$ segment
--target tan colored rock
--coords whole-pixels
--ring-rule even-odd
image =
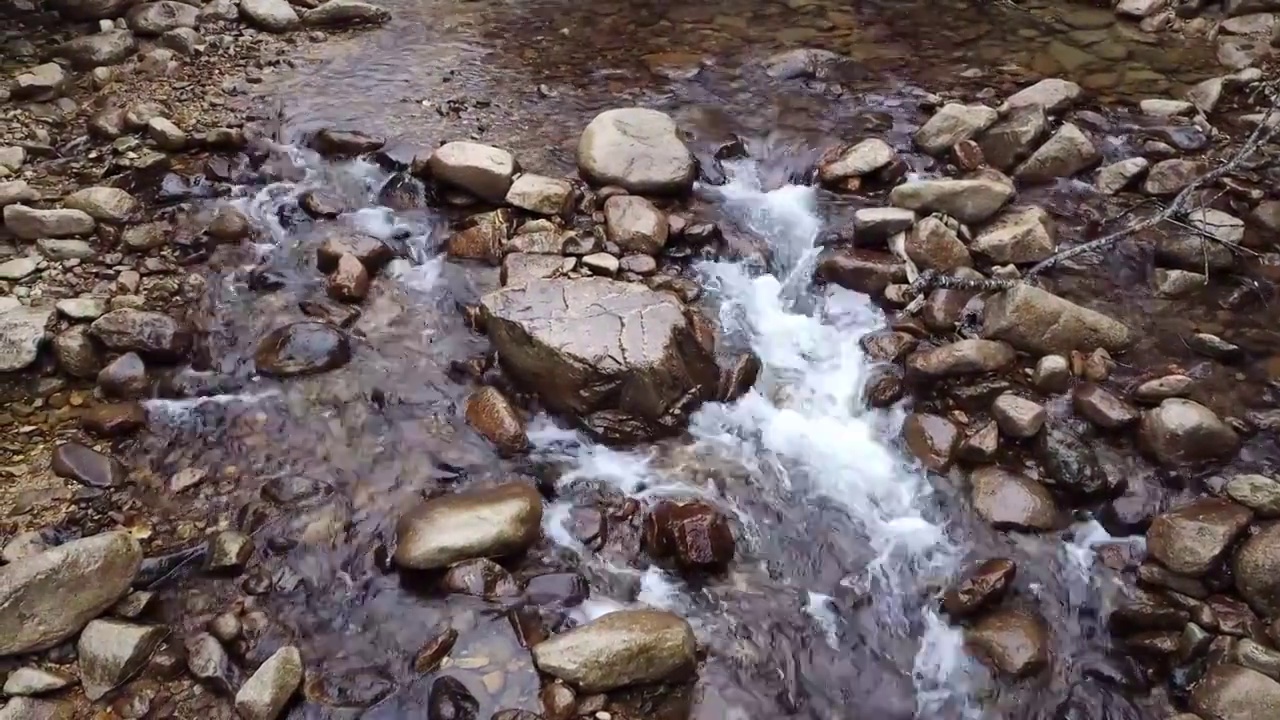
[[[1038,262],[1051,256],[1056,248],[1056,234],[1054,222],[1046,211],[1036,205],[1007,208],[976,236],[969,247],[972,251],[985,256],[995,263],[1005,264],[1012,263],[1017,264]]]
[[[1237,537],[1248,527],[1252,514],[1246,507],[1230,501],[1217,498],[1205,498],[1160,515],[1153,520],[1147,535],[1149,554],[1167,568],[1179,574],[1196,577],[1202,576],[1213,568]]]
[[[577,152],[578,166],[583,178],[598,186],[615,185],[634,193],[668,194],[688,191],[697,173],[693,157],[681,139],[676,125],[670,117],[658,111],[644,108],[623,108],[602,112],[589,123],[581,136]]]
[[[916,352],[909,357],[906,364],[908,373],[917,377],[933,379],[970,374],[978,374],[1002,370],[1012,366],[1016,358],[1013,348],[1002,342],[978,339],[966,339],[945,345]]]
[[[505,198],[506,204],[537,214],[547,216],[560,216],[571,210],[576,193],[572,184],[565,180],[531,173],[523,173],[513,180]]]
[[[987,303],[982,332],[983,337],[1005,341],[1017,349],[1038,354],[1068,353],[1072,350],[1090,351],[1099,347],[1112,351],[1124,350],[1131,343],[1131,333],[1125,325],[1103,314],[1083,307],[1043,290],[1027,285],[1020,285],[993,296]]]
[[[1095,187],[1099,193],[1107,195],[1114,195],[1129,186],[1150,167],[1150,163],[1146,158],[1136,157],[1115,162],[1101,168],[1095,178]]]
[[[979,146],[986,161],[993,167],[1003,171],[1009,170],[1028,157],[1036,149],[1047,134],[1049,129],[1048,119],[1043,109],[1036,104],[1013,109],[1003,118],[985,131],[978,139]]]
[[[973,138],[996,122],[999,115],[994,109],[981,105],[965,105],[957,103],[948,103],[937,112],[912,136],[915,142],[924,152],[936,155],[946,152],[959,142]]]
[[[603,205],[608,238],[626,252],[654,255],[662,251],[668,238],[669,226],[666,215],[644,198],[631,195],[621,195],[608,198]]]
[[[517,165],[511,153],[499,148],[474,142],[454,141],[441,146],[433,152],[427,164],[433,177],[447,184],[467,191],[483,199],[493,202],[503,201],[511,187]]]
[[[261,665],[236,693],[235,702],[236,713],[243,720],[275,720],[281,716],[289,701],[302,683],[304,670],[299,650],[291,645],[279,649]]]
[[[497,447],[504,455],[516,454],[526,449],[528,442],[523,419],[519,412],[505,396],[498,389],[491,386],[485,386],[472,393],[467,402],[466,409],[466,417],[468,424]]]
[[[822,164],[819,169],[819,180],[825,184],[835,184],[851,178],[867,175],[892,163],[897,157],[897,152],[887,143],[875,137],[855,144],[842,152],[830,162]]]
[[[681,670],[690,669],[696,664],[696,640],[688,623],[672,613],[652,610],[625,610],[608,614],[590,623],[553,637],[532,647],[533,661],[540,671],[569,683],[584,693],[597,693],[634,685],[655,683],[672,677]]]
[[[968,250],[953,230],[937,218],[931,216],[922,219],[907,233],[904,246],[907,255],[920,269],[933,269],[945,272],[959,268],[972,266],[972,259]]]
[[[985,170],[963,179],[940,179],[908,181],[894,188],[890,194],[891,205],[923,213],[941,212],[952,216],[964,223],[974,223],[983,222],[997,213],[1015,194],[1013,183],[1009,178],[994,170]]]
[[[1072,123],[1065,123],[1025,161],[1012,173],[1017,180],[1029,183],[1046,183],[1058,178],[1070,177],[1089,168],[1098,162],[1101,156],[1088,136]]]
[[[411,510],[401,517],[396,526],[397,546],[392,560],[400,567],[417,570],[439,569],[464,560],[501,557],[522,552],[536,541],[541,532],[542,498],[534,488],[522,483],[509,483],[497,487],[465,491],[432,499]]]
[[[1173,466],[1229,457],[1240,447],[1240,440],[1236,432],[1207,407],[1193,401],[1181,398],[1164,399],[1157,408],[1143,412],[1139,427],[1139,445],[1162,465]]]
[[[940,415],[914,413],[904,422],[902,431],[905,443],[910,451],[916,456],[927,469],[935,471],[944,471],[951,466],[960,439],[958,429],[950,420]]]
[[[1226,663],[1210,667],[1203,678],[1193,687],[1190,704],[1191,709],[1206,720],[1270,720],[1280,716],[1280,683],[1256,671]]]

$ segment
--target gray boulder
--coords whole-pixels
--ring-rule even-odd
[[[97,619],[87,624],[78,641],[77,648],[81,681],[87,697],[91,700],[97,700],[113,689],[126,681],[142,668],[156,648],[168,633],[167,629],[161,626],[145,626],[112,619]]]
[[[54,55],[68,59],[74,68],[80,70],[90,70],[97,67],[115,65],[129,58],[137,49],[137,43],[132,33],[126,30],[112,30],[89,35],[81,36],[57,46],[54,50]]]
[[[6,310],[0,310],[0,373],[22,370],[35,362],[55,315],[54,308],[33,308],[19,305]]]
[[[92,233],[96,226],[94,219],[88,213],[75,209],[36,209],[20,204],[12,204],[4,207],[3,218],[5,228],[19,239],[28,240],[80,236]]]
[[[694,158],[679,136],[675,122],[664,113],[645,108],[624,108],[605,111],[595,117],[582,133],[577,151],[578,166],[583,178],[597,185],[618,185],[634,193],[668,194],[688,191],[696,175]]]
[[[236,712],[242,720],[274,720],[281,716],[289,701],[302,683],[304,670],[299,650],[292,646],[285,646],[277,651],[263,663],[243,685],[235,697]]]
[[[391,12],[379,6],[359,0],[328,0],[315,8],[304,12],[302,16],[302,24],[307,27],[324,27],[337,28],[382,25],[391,19]]]
[[[156,2],[147,2],[132,6],[126,14],[126,25],[137,35],[147,37],[155,37],[178,28],[194,28],[197,24],[198,8],[175,0],[160,0]]]
[[[163,313],[125,308],[121,308],[107,313],[94,321],[90,327],[91,334],[108,349],[124,352],[136,352],[144,356],[164,361],[174,361],[182,358],[191,347],[192,335],[174,319]]]
[[[139,209],[138,201],[127,191],[118,188],[102,186],[80,189],[63,199],[63,207],[81,211],[96,220],[117,223],[129,221]],[[166,4],[182,4],[174,2]]]
[[[239,5],[240,15],[248,24],[265,31],[277,33],[286,32],[300,26],[301,20],[291,5],[285,0],[241,0]]]
[[[981,223],[996,214],[1016,194],[1012,180],[997,171],[987,170],[962,179],[935,179],[910,181],[897,186],[890,192],[890,201],[893,206],[924,213],[941,212],[952,216],[964,223]]]
[[[584,693],[597,693],[634,685],[653,683],[667,679],[683,669],[691,669],[696,663],[696,641],[691,628],[685,620],[669,612],[652,610],[626,610],[608,614],[592,622],[539,643],[532,648],[534,663],[542,672],[570,683]]]
[[[914,135],[915,144],[928,154],[941,154],[951,149],[955,144],[972,138],[995,123],[999,116],[996,110],[982,105],[965,105],[957,103],[946,104],[926,122]]]

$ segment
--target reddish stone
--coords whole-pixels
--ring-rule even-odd
[[[735,552],[735,541],[727,517],[709,504],[698,502],[682,504],[665,501],[653,507],[646,518],[644,538],[646,552],[656,557],[673,559],[680,566],[693,569],[711,569],[723,567],[731,561]]]

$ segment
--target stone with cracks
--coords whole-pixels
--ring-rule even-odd
[[[1113,352],[1125,349],[1131,342],[1131,332],[1127,326],[1101,313],[1083,307],[1051,293],[1025,284],[1021,284],[995,295],[988,301],[981,333],[984,338],[1006,341],[1017,349],[1038,354],[1065,353],[1075,350],[1087,352],[1101,347]]]
[[[281,716],[285,708],[302,683],[304,670],[299,649],[290,645],[279,649],[260,666],[241,687],[235,697],[236,712],[242,720],[275,720]]]
[[[946,272],[973,265],[972,259],[968,250],[953,230],[937,218],[931,216],[922,219],[907,233],[904,242],[904,248],[907,255],[916,266],[922,269],[931,269]]]
[[[1047,78],[1010,96],[1000,108],[1001,113],[1007,113],[1018,108],[1031,106],[1038,107],[1051,114],[1067,109],[1080,97],[1082,90],[1078,83],[1056,78]]]
[[[597,185],[616,185],[635,193],[669,194],[686,192],[691,186],[696,174],[694,158],[679,136],[676,124],[669,116],[655,110],[640,108],[623,108],[605,111],[595,117],[582,133],[577,150],[578,165],[583,178]]]
[[[936,113],[914,134],[913,139],[917,146],[927,153],[937,155],[945,152],[958,143],[972,138],[995,123],[999,116],[996,110],[982,105],[965,105],[957,103],[951,103],[944,106]]]
[[[504,367],[519,383],[538,392],[546,406],[556,412],[583,417],[598,411],[614,410],[643,423],[665,425],[671,421],[670,414],[681,415],[715,392],[719,373],[713,356],[699,340],[678,298],[634,284],[599,278],[535,280],[486,295],[482,300],[489,335]]]
[[[540,671],[569,683],[583,693],[597,693],[634,685],[649,684],[670,678],[680,671],[694,666],[696,662],[696,641],[691,628],[685,620],[669,612],[652,610],[624,610],[607,614],[589,623],[541,642],[532,648],[534,662]]]
[[[987,257],[995,264],[1018,264],[1038,262],[1052,256],[1056,247],[1056,234],[1053,220],[1044,209],[1034,206],[1010,207],[997,217],[975,237],[969,246],[971,250]]]
[[[997,171],[987,170],[962,179],[935,179],[910,181],[896,187],[890,193],[891,205],[923,213],[941,212],[952,216],[964,223],[977,223],[985,221],[994,215],[1013,198],[1015,191],[1012,180]]]
[[[127,532],[111,532],[72,541],[37,554],[29,556],[0,568],[0,656],[34,652],[52,647],[70,638],[94,618],[115,604],[128,590],[141,565],[143,552],[137,542]]]
[[[27,240],[81,236],[91,234],[96,226],[94,219],[88,214],[80,210],[72,209],[36,209],[20,204],[12,204],[4,207],[3,214],[4,227],[12,234],[20,239]]]
[[[1089,137],[1074,124],[1064,123],[1055,133],[1015,170],[1014,177],[1018,180],[1030,183],[1043,183],[1059,178],[1070,177],[1096,164],[1101,156]]]
[[[168,633],[166,627],[141,625],[112,619],[97,619],[87,624],[78,641],[77,648],[81,680],[86,696],[91,700],[98,700],[116,687],[122,684],[140,670],[160,643]]]
[[[887,166],[897,158],[897,152],[885,141],[875,138],[871,138],[848,147],[830,162],[825,163],[819,167],[819,180],[826,184],[834,184],[850,178],[863,176]]]
[[[22,370],[35,362],[39,355],[39,351],[46,338],[48,330],[55,316],[54,308],[32,308],[20,305],[6,310],[0,310],[0,373]]]
[[[542,499],[536,489],[523,483],[509,483],[495,487],[465,491],[428,500],[404,514],[396,525],[396,547],[392,560],[398,567],[416,570],[436,570],[466,560],[501,557],[521,553],[537,540],[541,531]]]
[[[984,157],[990,166],[1005,171],[1013,167],[1030,155],[1049,131],[1048,119],[1044,109],[1037,105],[1031,105],[1013,109],[1003,118],[986,130],[977,140]]]
[[[447,143],[434,151],[426,164],[434,178],[447,184],[467,191],[485,200],[496,202],[502,202],[511,186],[513,177],[517,169],[515,158],[510,152],[496,147],[472,142],[457,141]]]

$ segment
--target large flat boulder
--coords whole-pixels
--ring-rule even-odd
[[[681,302],[674,296],[634,284],[600,278],[535,280],[491,293],[482,299],[489,336],[508,372],[524,386],[539,393],[546,406],[556,412],[585,418],[597,412],[609,412],[612,424],[623,418],[642,424],[665,426],[698,403],[714,394],[719,373],[712,353],[700,342]]]

